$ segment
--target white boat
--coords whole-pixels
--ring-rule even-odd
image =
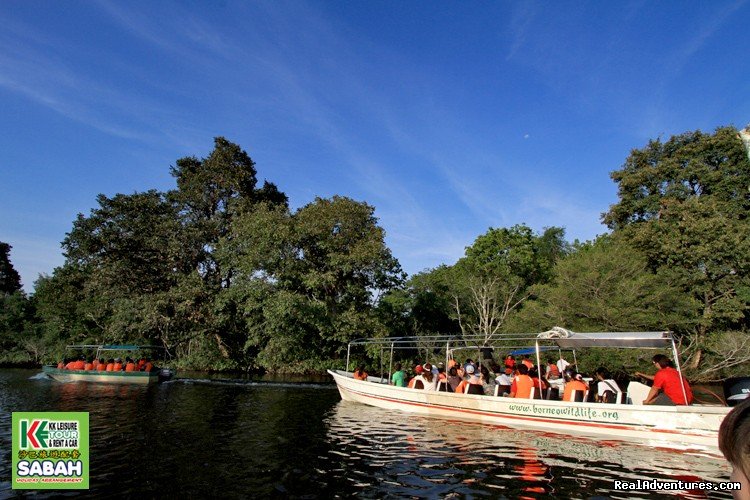
[[[395,409],[428,416],[473,421],[512,428],[517,427],[630,441],[637,440],[656,446],[690,449],[716,449],[719,425],[731,408],[724,406],[695,405],[685,406],[660,406],[632,404],[632,398],[617,398],[622,402],[613,404],[536,399],[527,399],[419,390],[389,385],[387,378],[369,377],[367,381],[356,380],[349,371],[329,371],[337,385],[342,399],[384,408]],[[678,360],[676,347],[670,332],[596,333],[574,333],[559,328],[539,335],[534,339],[539,366],[540,343],[564,349],[590,347],[645,348],[672,348],[674,359]],[[390,342],[391,352],[402,339],[362,339],[350,345],[380,345],[386,350]],[[443,342],[449,353],[451,343]]]

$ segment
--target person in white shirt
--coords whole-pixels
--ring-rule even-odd
[[[561,357],[557,362],[556,364],[559,370],[560,374],[564,373],[566,368],[570,366],[570,365],[571,364]]]

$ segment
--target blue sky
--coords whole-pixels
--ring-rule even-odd
[[[28,292],[39,273],[49,273],[63,262],[60,244],[77,213],[89,214],[99,193],[109,195],[175,187],[168,169],[178,157],[209,154],[216,134],[240,144],[257,163],[259,178],[277,183],[297,209],[319,196],[345,195],[374,205],[392,251],[408,273],[455,261],[475,238],[490,228],[526,223],[539,232],[546,226],[565,226],[568,239],[589,239],[606,231],[599,217],[616,199],[616,188],[608,173],[620,167],[632,148],[644,146],[649,139],[697,129],[709,131],[720,125],[745,126],[750,120],[750,60],[747,50],[748,1],[680,2],[571,2],[221,1],[143,2],[3,0],[0,6],[0,240],[12,244],[11,258]]]

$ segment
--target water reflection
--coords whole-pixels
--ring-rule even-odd
[[[633,479],[703,481],[726,481],[730,470],[724,461],[711,456],[666,450],[657,450],[615,442],[604,442],[570,436],[532,431],[521,431],[485,425],[413,416],[401,412],[368,407],[348,402],[340,402],[328,416],[329,438],[333,449],[356,471],[351,480],[354,486],[360,486],[364,481],[380,495],[394,494],[399,495],[442,496],[446,494],[471,495],[484,494],[514,497],[535,497],[553,494],[564,497],[585,497],[596,495],[616,497],[651,496],[653,492],[617,492],[613,490],[614,480]],[[680,492],[681,496],[704,498],[703,492]]]
[[[86,411],[90,413],[91,485],[89,496],[204,497],[222,496],[230,498],[266,497],[328,498],[355,495],[367,498],[432,497],[472,497],[476,496],[538,498],[551,495],[566,498],[654,496],[651,492],[612,492],[615,478],[728,480],[729,469],[723,459],[529,431],[519,431],[478,424],[422,417],[341,401],[334,385],[250,380],[181,380],[147,387],[86,383],[62,384],[38,377],[32,370],[0,370],[0,498],[22,494],[10,490],[10,420],[12,411]],[[59,497],[61,490],[35,493],[34,496]],[[693,492],[682,496],[701,497],[702,493]]]

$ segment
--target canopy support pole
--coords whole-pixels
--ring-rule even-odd
[[[675,342],[672,336],[672,349],[674,361],[677,368],[678,373],[680,376],[680,382],[683,395],[686,405],[689,404],[686,392],[683,375],[682,374],[678,353]]]
[[[347,355],[346,368],[346,372],[349,372],[349,365],[350,355],[351,343],[349,343],[347,349]]]

